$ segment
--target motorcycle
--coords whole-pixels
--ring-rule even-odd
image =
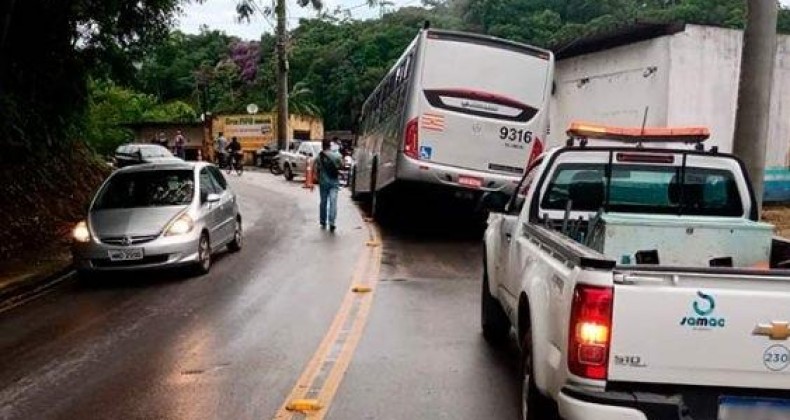
[[[272,158],[270,164],[270,172],[274,175],[278,176],[283,174],[284,172],[280,163],[280,158],[279,154],[273,157]]]

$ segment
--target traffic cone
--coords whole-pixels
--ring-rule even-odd
[[[313,168],[312,161],[308,161],[306,167],[305,177],[305,181],[303,187],[304,188],[313,190]]]

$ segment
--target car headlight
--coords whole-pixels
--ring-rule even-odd
[[[182,235],[188,233],[193,229],[194,225],[193,219],[186,214],[184,214],[179,216],[171,222],[165,233],[166,236],[173,236]]]
[[[72,232],[73,239],[78,242],[85,243],[89,241],[91,237],[86,221],[80,221],[74,228]]]

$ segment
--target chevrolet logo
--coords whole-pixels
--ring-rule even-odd
[[[769,324],[758,324],[755,328],[752,334],[755,335],[766,336],[773,340],[787,340],[790,336],[790,322],[779,322],[775,321]]]

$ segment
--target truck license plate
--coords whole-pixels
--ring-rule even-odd
[[[479,188],[482,186],[483,180],[480,178],[464,176],[459,176],[458,181],[459,184],[466,186],[475,188]]]
[[[143,259],[144,255],[142,248],[131,248],[129,249],[124,249],[112,250],[108,251],[109,257],[111,261],[130,261],[139,260]]]
[[[719,401],[719,405],[718,420],[786,420],[790,419],[790,400],[773,399],[765,398],[723,397]]]

